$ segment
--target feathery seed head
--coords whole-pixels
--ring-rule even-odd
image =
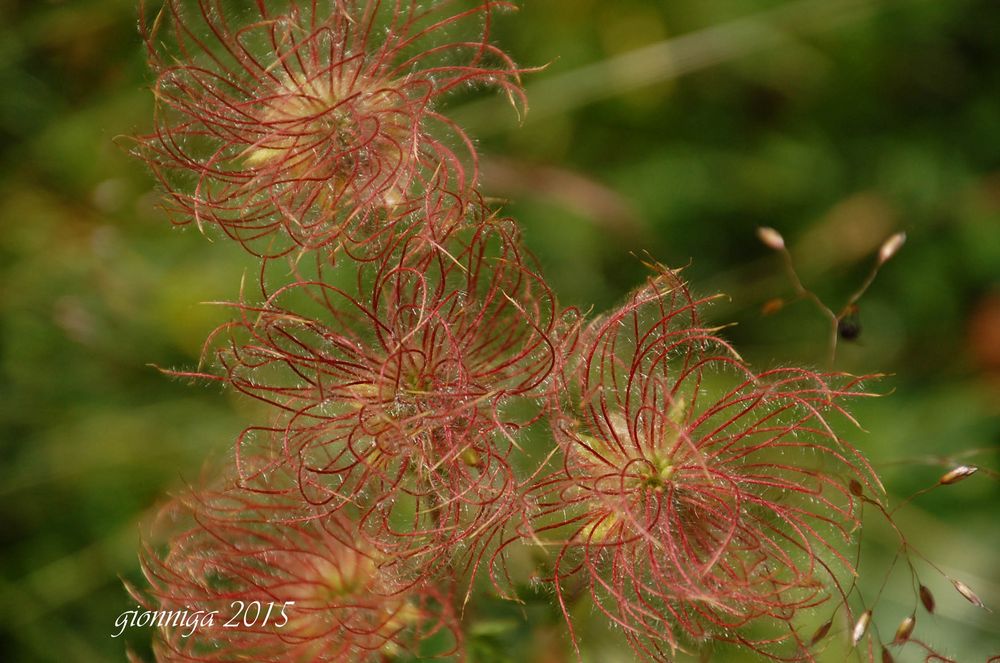
[[[457,209],[476,199],[476,155],[463,131],[435,109],[446,93],[470,82],[493,85],[520,100],[519,71],[505,54],[488,43],[491,14],[507,3],[497,2],[342,0],[258,2],[240,11],[217,0],[169,0],[151,23],[144,25],[150,61],[157,76],[154,86],[157,107],[155,132],[140,139],[139,150],[169,194],[169,208],[178,222],[217,226],[256,253],[275,255],[298,246],[307,249],[357,242],[425,212],[425,202],[444,197]],[[451,40],[448,35],[458,28],[479,36],[470,40]]]

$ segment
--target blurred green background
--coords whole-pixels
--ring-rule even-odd
[[[867,431],[854,439],[879,466],[894,497],[931,485],[954,461],[1000,467],[1000,4],[992,0],[614,0],[532,0],[498,23],[495,37],[522,65],[549,65],[526,77],[531,108],[521,127],[498,98],[456,98],[454,111],[481,141],[485,189],[505,202],[565,303],[602,311],[643,280],[642,252],[684,271],[697,293],[728,293],[711,311],[748,360],[759,367],[824,361],[825,321],[804,302],[762,317],[762,303],[791,293],[778,259],[754,239],[758,224],[782,231],[808,284],[835,307],[861,282],[882,239],[901,229],[910,239],[861,302],[862,336],[840,350],[837,367],[859,373],[891,373],[878,387],[889,395],[857,404],[856,413]],[[5,661],[124,661],[125,639],[140,648],[148,632],[112,640],[114,618],[133,606],[118,577],[137,579],[138,524],[171,487],[196,479],[208,456],[225,456],[243,420],[245,405],[218,389],[166,378],[149,366],[193,367],[205,334],[223,319],[224,311],[198,302],[235,298],[248,261],[235,246],[173,229],[157,210],[152,183],[120,137],[149,130],[152,108],[133,2],[129,0],[0,0],[0,445],[0,538],[0,657]],[[994,475],[983,472],[963,483],[930,493],[899,513],[899,522],[924,553],[1000,611],[1000,489]],[[972,607],[941,578],[922,570],[940,605],[937,617],[918,616],[918,631],[962,663],[1000,652],[1000,617]],[[567,645],[552,611],[529,604],[535,630],[509,623],[501,606],[472,639],[477,660],[560,661]],[[903,578],[892,576],[875,615],[885,641],[914,605]],[[873,518],[868,596],[876,592],[892,535]],[[588,661],[631,660],[611,636],[587,652]]]

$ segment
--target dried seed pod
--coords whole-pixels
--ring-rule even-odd
[[[881,659],[882,663],[894,663],[895,659],[887,649],[882,648],[881,653]]]
[[[894,256],[905,242],[906,236],[904,232],[900,232],[893,235],[884,242],[880,247],[878,259],[879,264],[883,264]]]
[[[863,497],[863,487],[860,482],[853,478],[849,483],[849,489],[852,495],[859,497]]]
[[[893,642],[898,644],[906,642],[910,638],[915,626],[915,615],[910,615],[902,620],[895,634]]]
[[[919,587],[919,597],[922,604],[928,613],[933,613],[935,608],[935,600],[930,590],[925,586],[921,584]]]
[[[832,620],[828,620],[817,628],[809,642],[809,646],[811,646],[822,640],[829,632],[832,626]]]
[[[872,612],[870,609],[862,613],[855,623],[852,632],[852,646],[856,646],[864,637],[870,623]]]
[[[785,243],[782,236],[774,229],[770,227],[766,227],[762,226],[757,228],[757,236],[763,244],[772,249],[778,251],[784,250],[785,246]]]
[[[978,471],[978,467],[972,466],[961,465],[949,471],[940,478],[938,483],[941,485],[951,485],[964,480]]]
[[[950,579],[955,588],[964,598],[977,607],[989,610],[978,596],[969,587],[959,580]]]

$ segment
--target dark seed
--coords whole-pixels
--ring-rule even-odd
[[[817,629],[810,640],[810,646],[814,645],[821,640],[827,635],[831,628],[832,624],[832,620],[826,622],[819,627]]]
[[[934,612],[935,602],[933,595],[927,587],[920,585],[919,588],[919,596],[920,600],[927,612],[932,613]]]

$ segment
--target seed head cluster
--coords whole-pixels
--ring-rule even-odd
[[[287,607],[284,615],[185,632],[168,625],[158,628],[154,652],[161,661],[387,661],[416,656],[465,657],[462,616],[486,585],[506,596],[519,592],[511,558],[538,560],[531,573],[552,589],[578,653],[574,607],[586,601],[619,628],[640,659],[672,660],[676,652],[711,642],[731,643],[780,660],[812,660],[811,640],[801,632],[800,613],[845,595],[841,582],[854,571],[843,551],[860,523],[861,496],[881,489],[865,459],[836,431],[851,420],[844,402],[864,394],[858,379],[788,367],[755,373],[702,317],[708,301],[695,299],[677,273],[662,267],[618,309],[592,320],[559,304],[522,242],[516,224],[489,207],[479,193],[476,151],[463,131],[439,110],[450,91],[471,85],[492,86],[520,104],[519,68],[490,41],[491,22],[505,1],[327,0],[231,3],[220,0],[168,0],[142,22],[155,79],[156,126],[136,149],[161,182],[172,218],[233,239],[262,260],[257,292],[229,305],[235,315],[206,341],[203,368],[173,373],[221,382],[261,404],[262,418],[245,429],[224,469],[164,506],[143,555],[148,586],[132,592],[150,611],[198,608],[230,614],[233,601]]]

